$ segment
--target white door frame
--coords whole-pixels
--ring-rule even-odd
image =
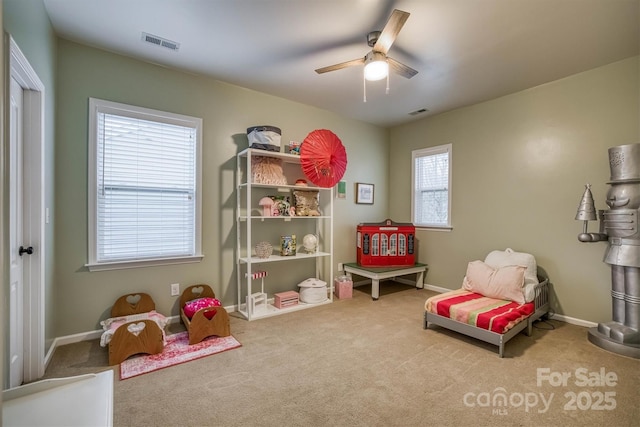
[[[30,246],[34,247],[34,253],[29,256],[29,262],[24,265],[23,323],[24,327],[24,383],[40,379],[44,374],[45,348],[44,307],[45,241],[44,131],[44,109],[45,87],[11,36],[5,36],[5,49],[10,52],[10,76],[6,77],[5,87],[7,91],[11,76],[18,81],[24,92],[24,108],[23,153],[24,163],[23,190],[24,197],[23,220],[23,238],[25,247]]]
[[[24,349],[23,344],[24,338],[22,310],[24,305],[23,296],[24,266],[31,261],[29,256],[22,256],[20,249],[24,243],[22,222],[23,216],[22,210],[24,205],[23,200],[22,180],[24,162],[22,153],[23,147],[22,141],[23,125],[23,88],[11,77],[10,88],[10,100],[9,115],[10,119],[9,158],[9,229],[9,288],[9,345],[7,354],[9,362],[9,376],[8,387],[22,386],[24,374]]]

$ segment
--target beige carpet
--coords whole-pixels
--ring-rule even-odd
[[[637,426],[640,419],[640,361],[606,352],[588,342],[586,329],[554,320],[537,324],[532,337],[521,334],[506,344],[504,359],[498,358],[496,347],[436,327],[422,330],[423,302],[435,293],[389,282],[381,284],[381,298],[375,302],[371,300],[368,286],[355,288],[354,297],[308,310],[251,322],[233,317],[230,330],[243,346],[238,349],[123,381],[116,380],[114,394],[114,425],[119,426],[527,426]],[[46,372],[48,378],[107,370],[107,353],[96,340],[63,346],[57,349]],[[552,380],[570,375],[565,384],[553,386],[546,379],[538,386],[538,370],[545,371]],[[609,377],[609,385],[597,385],[602,368]],[[506,396],[506,407],[492,398]],[[611,385],[611,375],[617,376],[616,385]],[[175,332],[180,325],[171,325]]]

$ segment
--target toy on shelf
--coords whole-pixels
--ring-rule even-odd
[[[316,235],[312,234],[308,234],[303,237],[302,243],[303,247],[307,253],[314,253],[317,251],[318,245],[318,239]]]
[[[263,209],[262,216],[266,217],[270,217],[272,216],[272,212],[273,206],[275,202],[274,201],[271,197],[264,197],[259,200],[259,204]]]
[[[257,184],[280,185],[287,185],[287,181],[283,171],[282,160],[277,158],[255,155],[251,167],[252,181]]]
[[[280,243],[280,256],[295,256],[297,248],[296,240],[296,236],[294,233],[293,235],[281,236]]]
[[[295,208],[291,206],[290,196],[267,196],[260,199],[258,203],[263,209],[261,216],[268,217],[295,216],[296,212]]]
[[[263,241],[256,244],[255,249],[256,256],[259,258],[265,259],[270,257],[273,251],[273,247],[269,242]]]
[[[268,271],[254,271],[249,278],[251,280],[261,279],[261,292],[252,293],[246,297],[247,311],[252,315],[263,310],[267,310],[267,295],[264,291],[264,278],[268,276]],[[246,272],[245,277],[249,276]]]
[[[296,155],[300,155],[300,151],[301,143],[296,141],[290,141],[289,144],[289,153],[292,154]]]
[[[292,291],[283,292],[274,294],[274,306],[279,309],[282,309],[298,305],[299,300],[299,296],[298,292]]]
[[[315,190],[294,190],[293,193],[294,197],[295,215],[298,216],[320,216],[319,203],[319,191]]]

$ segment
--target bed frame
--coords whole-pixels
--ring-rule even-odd
[[[512,338],[526,328],[526,332],[527,336],[531,336],[532,330],[532,326],[535,321],[548,314],[550,306],[549,303],[549,278],[538,273],[538,278],[539,282],[535,287],[535,296],[534,300],[535,308],[534,312],[528,317],[503,334],[497,333],[451,319],[437,314],[431,313],[425,310],[423,328],[427,329],[429,323],[434,324],[497,346],[499,347],[499,357],[503,359],[504,351],[504,345]]]
[[[189,345],[195,344],[200,342],[206,338],[215,335],[221,337],[225,337],[231,335],[230,330],[230,321],[228,313],[224,307],[220,306],[210,307],[201,309],[195,313],[191,319],[187,317],[184,311],[184,307],[187,302],[197,298],[208,297],[215,298],[215,294],[209,285],[203,284],[188,286],[181,295],[180,302],[180,310],[181,318],[189,335]],[[211,311],[217,312],[211,319],[208,319],[204,314]]]
[[[109,344],[109,365],[115,365],[136,354],[157,354],[162,352],[164,348],[164,336],[162,330],[154,320],[139,320],[129,322],[117,328],[113,335]],[[111,318],[145,313],[155,310],[155,304],[151,296],[145,293],[135,293],[124,295],[117,299],[111,310]],[[144,323],[145,327],[137,335],[132,333],[128,330],[128,325],[134,323]],[[139,298],[138,302],[133,302],[131,298]]]

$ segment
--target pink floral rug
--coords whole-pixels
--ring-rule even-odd
[[[186,331],[166,336],[167,343],[162,353],[154,355],[143,355],[127,359],[120,364],[120,379],[122,380],[172,366],[240,347],[241,345],[233,336],[221,337],[214,336],[207,338],[201,342],[193,345],[188,345],[188,334]]]

